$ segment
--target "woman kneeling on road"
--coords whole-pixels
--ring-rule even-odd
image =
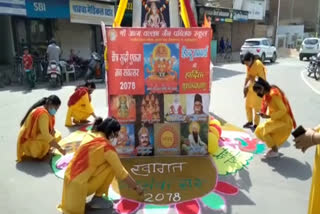
[[[93,107],[91,103],[91,95],[96,88],[96,86],[94,82],[86,82],[85,85],[76,87],[76,90],[71,96],[68,102],[68,111],[66,117],[65,126],[69,126],[86,123],[88,122],[87,119],[92,115],[95,119],[96,117]]]
[[[267,119],[266,123],[261,124],[256,128],[255,133],[257,137],[261,140],[265,142],[270,149],[265,156],[266,158],[279,157],[278,149],[288,138],[293,128],[296,128],[296,123],[289,103],[283,91],[278,87],[274,85],[269,85],[269,83],[262,78],[258,78],[258,81],[256,81],[253,88],[259,97],[263,98],[262,104],[262,108],[260,113],[258,113],[261,117]]]
[[[55,115],[61,103],[60,98],[54,95],[42,99],[35,103],[28,111],[22,120],[20,124],[21,128],[19,133],[17,145],[17,160],[18,162],[22,161],[23,156],[31,157],[32,158],[43,159],[48,153],[51,147],[58,149],[60,153],[65,154],[65,151],[59,146],[57,142],[61,140],[61,134],[54,129],[55,123]]]
[[[65,173],[62,200],[61,205],[59,205],[59,209],[66,214],[81,214],[85,213],[86,197],[94,194],[94,197],[88,205],[92,208],[97,208],[106,209],[112,207],[113,205],[111,201],[106,201],[102,198],[103,194],[108,195],[108,190],[111,183],[115,176],[120,180],[124,180],[127,185],[136,191],[139,195],[143,194],[142,188],[136,184],[135,180],[131,177],[123,166],[114,147],[111,145],[110,141],[118,136],[120,129],[120,125],[118,121],[112,118],[108,118],[104,120],[97,118],[93,126],[92,131],[87,134],[67,168]]]

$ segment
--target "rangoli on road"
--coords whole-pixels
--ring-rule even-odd
[[[247,133],[240,129],[226,124],[222,129],[218,152],[214,155],[205,157],[166,157],[122,158],[122,162],[125,167],[130,173],[145,190],[144,196],[140,198],[124,184],[115,179],[109,191],[108,199],[115,201],[115,209],[119,214],[140,213],[150,213],[154,214],[161,213],[166,213],[172,210],[179,214],[199,214],[204,207],[214,210],[220,210],[225,211],[227,206],[225,196],[235,196],[239,191],[237,187],[229,183],[219,181],[219,176],[223,176],[233,174],[247,166],[248,166],[254,155],[263,153],[265,149],[265,145]],[[90,126],[86,126],[64,138],[59,144],[67,150],[68,154],[63,157],[56,155],[52,157],[51,166],[56,176],[63,179],[65,169],[72,158],[74,152],[79,147],[80,143]]]

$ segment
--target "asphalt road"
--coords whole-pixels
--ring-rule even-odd
[[[66,101],[74,89],[74,85],[65,86],[58,90],[48,90],[44,84],[31,92],[18,87],[11,87],[0,90],[0,149],[1,153],[0,160],[0,207],[1,213],[8,214],[14,213],[35,214],[54,214],[58,213],[55,208],[61,199],[62,185],[62,180],[56,179],[47,163],[40,163],[28,162],[16,165],[16,140],[20,121],[30,106],[39,99],[54,93],[64,101]],[[247,169],[240,171],[237,175],[219,178],[232,182],[241,188],[238,196],[227,198],[228,207],[225,213],[234,214],[302,214],[307,213],[307,209],[313,161],[314,150],[312,149],[304,155],[294,149],[291,137],[281,150],[284,155],[281,159],[263,163],[257,155]],[[319,93],[316,93],[317,88],[320,92],[320,83],[307,78],[302,78],[304,74],[300,72],[306,67],[306,62],[300,62],[295,59],[279,59],[276,64],[267,65],[268,71],[267,77],[270,82],[276,84],[285,91],[293,109],[298,124],[302,124],[306,127],[312,127],[320,123],[320,118],[317,112],[320,107]],[[245,69],[243,65],[238,63],[215,67],[212,95],[211,111],[229,122],[240,126],[246,122],[244,104],[244,100],[242,96],[242,89],[245,76]],[[97,115],[107,116],[106,94],[102,83],[94,93],[93,101]],[[67,109],[66,102],[58,112],[56,128],[66,136],[71,130],[64,127],[64,120]],[[207,211],[205,213],[215,213],[219,212]]]
[[[314,152],[314,150],[307,151],[305,155],[296,150],[293,146],[292,138],[291,137],[280,151],[285,155],[281,159],[267,162],[263,162],[259,156],[255,156],[253,162],[249,165],[248,170],[240,171],[235,177],[223,178],[235,182],[241,187],[241,192],[238,196],[227,199],[229,203],[227,213],[238,214],[280,214],[284,213],[297,214],[302,214],[307,213],[308,200],[311,181]],[[315,93],[312,89],[320,89],[320,83],[309,78],[302,72],[307,64],[307,62],[301,62],[296,59],[279,59],[276,64],[267,64],[267,77],[270,83],[278,85],[286,94],[291,104],[297,123],[307,127],[313,127],[320,123],[320,118],[317,111],[320,107],[320,103],[319,94]],[[218,66],[215,70],[214,75],[213,90],[212,111],[226,120],[234,124],[241,125],[246,122],[245,109],[245,105],[242,93],[245,75],[245,69],[243,65],[239,64],[230,64],[228,65]]]

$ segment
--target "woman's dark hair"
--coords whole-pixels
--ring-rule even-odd
[[[270,91],[272,86],[265,80],[264,79],[259,77],[257,81],[255,83],[253,87],[254,92],[255,91],[257,91],[262,87],[263,87],[265,91],[269,92]]]
[[[250,61],[255,59],[255,58],[254,54],[253,54],[249,52],[247,52],[244,56],[243,61]]]
[[[93,82],[88,81],[86,82],[85,83],[85,84],[77,86],[76,90],[77,89],[83,87],[89,88],[90,87],[92,89],[96,89],[96,84]]]
[[[92,131],[101,132],[103,132],[107,138],[108,139],[113,135],[118,132],[119,132],[121,127],[119,122],[114,118],[107,118],[103,120],[101,117],[97,117],[95,121],[92,128]]]
[[[30,112],[36,108],[47,104],[48,105],[52,105],[59,106],[61,105],[61,101],[58,96],[54,95],[50,95],[52,96],[42,98],[42,99],[37,102],[31,106],[24,117],[20,123],[20,125],[21,127],[24,123],[26,119],[30,113]]]

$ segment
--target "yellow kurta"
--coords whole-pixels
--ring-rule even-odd
[[[101,133],[88,133],[84,139],[81,146],[75,154],[65,173],[64,182],[63,193],[61,205],[59,205],[59,209],[65,214],[84,214],[85,211],[86,197],[93,194],[97,196],[101,196],[104,194],[108,195],[108,189],[115,175],[119,180],[127,179],[128,173],[123,166],[116,152],[112,150],[97,149],[89,146],[88,159],[88,166],[80,173],[73,178],[72,177],[72,168],[78,155],[82,153],[86,145],[88,145],[96,138],[105,136]],[[81,161],[86,162],[84,157],[81,156]]]
[[[74,105],[70,106],[69,106],[66,118],[65,125],[68,126],[72,126],[72,118],[76,121],[78,122],[86,120],[91,116],[94,111],[94,110],[89,98],[89,94],[87,92],[87,94],[81,97]]]
[[[50,143],[54,138],[57,142],[61,140],[61,135],[62,134],[57,131],[55,131],[55,136],[51,135],[49,129],[49,118],[48,114],[43,114],[39,117],[37,127],[38,130],[35,130],[37,134],[34,138],[30,138],[26,140],[22,145],[21,142],[21,138],[26,129],[27,129],[31,126],[32,114],[35,110],[33,110],[28,116],[25,122],[21,128],[20,128],[17,145],[17,161],[19,162],[21,161],[23,156],[26,156],[34,158],[41,159],[46,156],[50,148],[49,142]]]
[[[287,109],[281,97],[277,95],[271,95],[271,100],[269,104],[268,109],[269,113],[268,114],[271,118],[264,123],[259,125],[256,129],[255,133],[257,137],[266,143],[269,148],[276,146],[278,147],[282,145],[288,138],[293,128],[293,122]]]
[[[262,98],[258,97],[255,92],[254,93],[253,87],[255,80],[255,78],[259,77],[264,79],[265,81],[266,79],[266,70],[263,64],[260,60],[255,60],[252,65],[251,67],[247,67],[247,74],[246,79],[249,79],[251,83],[250,83],[247,94],[245,103],[246,107],[246,111],[247,117],[248,122],[253,122],[253,114],[255,115],[254,120],[254,125],[258,125],[260,121],[260,117],[256,115],[256,112],[259,112],[261,107]]]
[[[315,157],[313,173],[311,190],[310,193],[309,206],[309,210],[308,214],[319,214],[320,212],[320,145],[317,145]]]

